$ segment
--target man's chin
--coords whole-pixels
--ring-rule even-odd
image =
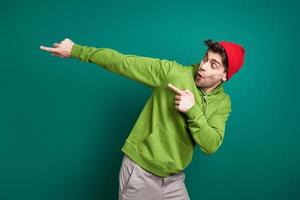
[[[204,83],[203,84],[203,80],[195,78],[195,84],[199,87],[203,87]]]
[[[214,85],[212,84],[208,84],[204,82],[195,81],[196,86],[202,89],[204,89],[214,87]]]
[[[196,81],[196,86],[200,88],[204,88],[208,86],[202,83],[200,83]]]

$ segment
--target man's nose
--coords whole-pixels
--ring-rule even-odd
[[[208,63],[204,63],[200,68],[200,70],[204,71],[208,69],[209,65]]]
[[[199,75],[205,71],[204,69],[200,68],[199,67],[198,74]]]
[[[204,65],[202,65],[199,69],[198,73],[205,72],[206,69]]]

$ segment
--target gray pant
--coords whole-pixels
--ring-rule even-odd
[[[126,155],[124,155],[119,175],[119,200],[189,200],[188,193],[184,183],[185,177],[184,171],[164,178],[155,175],[145,170],[137,164]]]

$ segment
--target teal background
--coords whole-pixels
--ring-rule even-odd
[[[175,60],[185,65],[198,62],[206,49],[202,42],[207,39],[232,41],[243,45],[246,50],[245,65],[224,87],[232,100],[232,111],[226,129],[224,143],[214,155],[206,156],[197,147],[192,162],[186,170],[186,183],[191,199],[245,199],[300,199],[299,144],[299,91],[298,87],[299,65],[299,3],[295,1],[162,1],[155,0],[143,1],[61,1],[1,1],[0,6],[1,31],[0,116],[0,200],[22,199],[27,200],[75,200],[118,199],[118,175],[123,155],[120,150],[124,142],[151,92],[149,88],[138,83],[107,71],[96,65],[72,59],[61,59],[39,49],[40,45],[51,46],[67,37],[79,44],[100,47],[109,47],[124,53]]]

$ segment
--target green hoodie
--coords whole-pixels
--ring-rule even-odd
[[[125,55],[115,50],[108,48],[100,48],[84,46],[74,44],[71,53],[71,57],[79,59],[82,61],[96,64],[111,72],[121,75],[150,87],[152,92],[122,148],[122,151],[144,169],[160,177],[166,177],[179,172],[185,169],[191,161],[196,144],[200,147],[201,151],[208,155],[213,153],[219,148],[223,141],[226,122],[231,111],[231,104],[230,97],[224,92],[223,83],[219,85],[212,91],[207,94],[203,93],[202,90],[195,85],[195,78],[198,66],[197,64],[186,66],[179,64],[175,61],[131,55]],[[184,113],[179,111],[175,107],[175,92],[168,88],[168,83],[171,83],[178,88],[183,90],[188,89],[194,94],[195,100],[194,106]]]

